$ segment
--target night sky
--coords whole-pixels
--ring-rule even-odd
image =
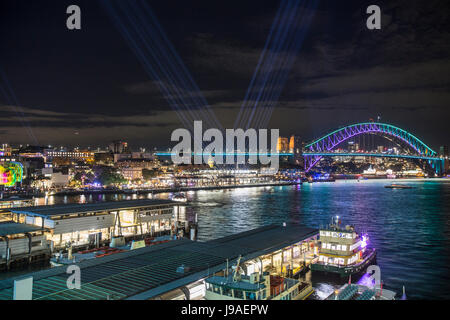
[[[124,139],[134,147],[170,147],[170,133],[182,124],[168,102],[98,0],[61,0],[0,0],[0,69],[14,93],[21,110],[0,91],[0,142],[34,144],[23,125],[30,127],[39,144],[103,147],[113,140]],[[298,134],[308,141],[343,125],[366,121],[381,115],[381,121],[395,125],[411,132],[435,149],[450,142],[449,126],[450,114],[450,2],[445,0],[349,1],[321,0],[306,38],[291,69],[270,121],[270,128],[279,128],[282,135]],[[279,5],[278,1],[247,0],[233,1],[165,1],[147,1],[178,54],[224,128],[232,128],[264,46]],[[72,4],[80,5],[82,12],[82,31],[69,31],[66,27],[66,8]],[[382,12],[382,29],[374,31],[366,29],[366,8],[372,4],[380,5]],[[23,111],[23,117],[17,117],[16,109]],[[7,83],[1,80],[0,87]]]

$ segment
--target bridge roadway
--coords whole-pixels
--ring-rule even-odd
[[[303,153],[303,156],[318,156],[341,157],[373,157],[396,158],[414,159],[429,160],[435,161],[439,160],[443,160],[439,157],[428,156],[414,155],[390,154],[374,153],[350,153],[328,152],[307,152],[307,151]]]
[[[235,264],[239,256],[245,261],[288,247],[305,240],[315,238],[318,234],[318,230],[308,228],[297,225],[280,226],[272,225],[214,240],[203,242],[197,242],[185,239],[171,241],[166,243],[95,259],[87,260],[78,264],[81,270],[81,289],[68,290],[66,281],[70,275],[66,273],[67,267],[63,266],[33,273],[23,276],[0,281],[0,300],[13,300],[13,280],[33,276],[33,300],[117,300],[121,299],[142,300],[149,299],[200,280],[226,268],[227,258],[229,265]],[[186,266],[184,274],[176,271],[181,265]]]

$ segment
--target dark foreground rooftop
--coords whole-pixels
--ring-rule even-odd
[[[11,235],[15,235],[24,234],[36,231],[41,231],[42,229],[41,227],[19,223],[11,222],[3,222],[5,223],[0,223],[0,235],[1,237]]]
[[[121,210],[151,206],[172,204],[177,205],[179,204],[170,200],[150,199],[146,199],[142,200],[115,201],[94,203],[78,204],[50,205],[29,207],[13,208],[8,211],[14,213],[25,214],[31,216],[37,216],[46,217],[60,215],[74,214],[78,213],[99,212],[115,210]]]
[[[242,262],[283,248],[316,235],[319,231],[296,225],[289,225],[285,227],[272,225],[207,242],[195,242],[184,239],[109,256],[86,261],[80,263],[81,273],[81,290],[69,290],[66,285],[67,278],[66,267],[59,267],[26,275],[34,277],[33,294],[33,300],[94,300],[117,299],[148,299],[199,280],[225,268],[227,258],[231,266],[242,254]],[[12,300],[14,278],[0,281],[0,300]],[[183,265],[187,267],[185,273],[178,273],[176,269]]]

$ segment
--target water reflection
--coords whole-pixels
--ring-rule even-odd
[[[450,299],[450,275],[448,263],[450,259],[450,181],[408,181],[415,189],[397,190],[383,188],[389,181],[375,181],[367,180],[362,182],[350,181],[338,181],[334,183],[305,184],[301,186],[247,188],[227,190],[186,192],[189,203],[187,214],[192,220],[194,213],[198,214],[199,231],[198,236],[199,240],[209,240],[271,224],[298,223],[315,228],[325,225],[330,221],[331,216],[339,215],[345,224],[354,225],[358,231],[368,232],[372,245],[378,249],[377,262],[381,269],[381,277],[386,287],[395,291],[401,296],[402,288],[405,284],[409,299]],[[87,200],[85,196],[67,198],[68,202],[82,203],[94,201],[112,201],[141,198],[152,198],[169,199],[170,193],[150,195],[104,195],[100,198],[96,196]],[[314,280],[318,295],[328,295],[342,283],[329,284]],[[48,197],[49,203],[64,203],[64,197]]]

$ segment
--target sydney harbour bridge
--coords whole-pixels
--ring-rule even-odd
[[[305,145],[302,154],[305,160],[305,172],[310,171],[322,158],[331,156],[348,157],[354,157],[358,156],[371,157],[398,158],[423,160],[427,162],[430,166],[438,175],[442,174],[444,166],[444,159],[440,157],[437,153],[422,141],[411,133],[392,125],[384,123],[366,122],[346,126],[329,133]],[[368,153],[352,152],[335,152],[339,147],[346,142],[360,135],[377,135],[397,142],[406,148],[400,148],[401,152],[391,153],[372,152]]]
[[[439,156],[437,152],[432,149],[416,136],[405,130],[390,124],[375,122],[363,122],[342,127],[308,143],[302,148],[301,155],[304,159],[304,168],[305,172],[310,172],[324,157],[369,157],[392,158],[424,161],[428,164],[428,168],[438,175],[442,175],[444,168],[444,158]],[[350,152],[348,151],[342,152],[342,146],[346,143],[358,137],[368,135],[375,135],[395,143],[398,147],[395,153],[381,152]],[[285,152],[279,151],[276,155],[284,157],[293,157],[296,155],[292,152]],[[250,153],[237,151],[232,153],[233,156],[244,155],[249,157]],[[167,152],[157,152],[156,156],[169,156],[173,153]],[[215,154],[214,152],[210,155],[217,156],[226,156],[228,153]],[[264,154],[273,155],[265,152]]]

